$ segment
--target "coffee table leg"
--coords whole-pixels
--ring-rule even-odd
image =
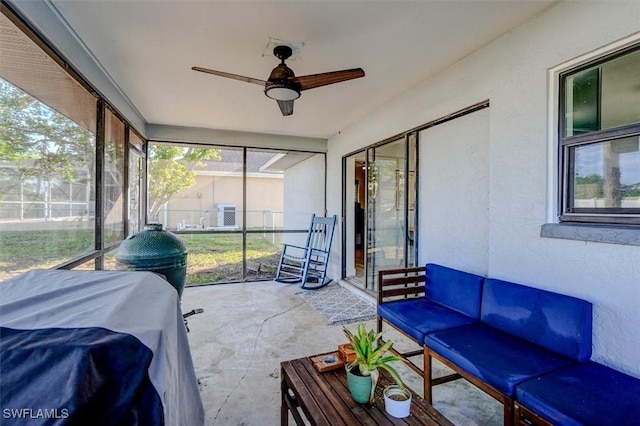
[[[286,381],[284,377],[284,373],[282,370],[281,375],[281,426],[288,426],[289,420],[287,400],[288,388]]]

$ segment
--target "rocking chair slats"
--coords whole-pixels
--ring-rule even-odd
[[[337,216],[327,217],[319,217],[314,214],[311,220],[305,247],[288,244],[284,244],[275,281],[283,283],[302,283],[301,287],[307,289],[315,289],[323,287],[332,281],[326,277],[329,255]]]

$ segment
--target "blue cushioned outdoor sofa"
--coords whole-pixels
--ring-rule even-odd
[[[378,330],[382,331],[382,321],[386,322],[412,339],[422,347],[427,333],[449,329],[478,322],[480,317],[480,306],[484,277],[434,264],[429,264],[424,267],[379,271],[378,312]],[[424,377],[425,398],[431,404],[430,391],[426,392],[429,382],[421,367],[411,359],[427,353],[421,349],[416,351],[401,353],[393,351],[403,359],[408,366]],[[447,377],[446,381],[461,377],[457,374]]]
[[[590,361],[592,342],[592,305],[587,301],[573,297],[505,281],[489,278],[433,264],[423,267],[388,270],[379,272],[378,289],[378,330],[382,330],[383,322],[392,326],[423,347],[419,350],[397,354],[414,370],[424,377],[425,400],[432,403],[432,386],[461,378],[466,379],[504,404],[504,425],[524,422],[524,418],[537,424],[620,424],[615,422],[595,423],[584,420],[581,415],[604,404],[611,411],[637,413],[617,402],[621,383],[630,389],[640,385],[639,380]],[[432,379],[431,367],[432,357],[453,369],[456,374]],[[556,383],[570,383],[581,380],[582,386],[566,392],[566,400],[545,397],[557,393]],[[629,400],[640,407],[640,392],[636,392]],[[423,355],[424,371],[411,359]],[[583,402],[591,407],[578,408]],[[591,399],[597,399],[599,404],[591,403]],[[520,403],[513,404],[517,397]]]
[[[640,380],[600,364],[590,361],[572,365],[524,382],[516,386],[515,418],[517,423],[546,426],[555,425],[571,426],[586,425],[600,426],[604,425],[627,426],[638,425],[640,421]]]

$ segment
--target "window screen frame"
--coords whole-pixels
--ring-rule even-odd
[[[571,152],[577,147],[619,139],[626,137],[636,137],[640,139],[640,121],[615,127],[566,136],[566,86],[567,78],[589,68],[599,66],[628,54],[640,52],[640,43],[636,43],[625,48],[594,59],[560,73],[558,77],[559,86],[558,107],[558,145],[559,189],[558,218],[561,223],[572,223],[614,225],[629,225],[640,226],[640,208],[604,207],[592,208],[574,207],[574,195],[572,185],[573,162]],[[600,101],[602,78],[598,78],[598,96]],[[598,105],[599,111],[602,106]]]

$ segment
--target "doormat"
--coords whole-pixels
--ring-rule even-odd
[[[325,287],[317,290],[302,290],[297,293],[302,298],[312,307],[325,317],[330,325],[341,325],[355,322],[366,321],[376,318],[376,306],[348,289],[342,287],[336,283],[332,283]]]

